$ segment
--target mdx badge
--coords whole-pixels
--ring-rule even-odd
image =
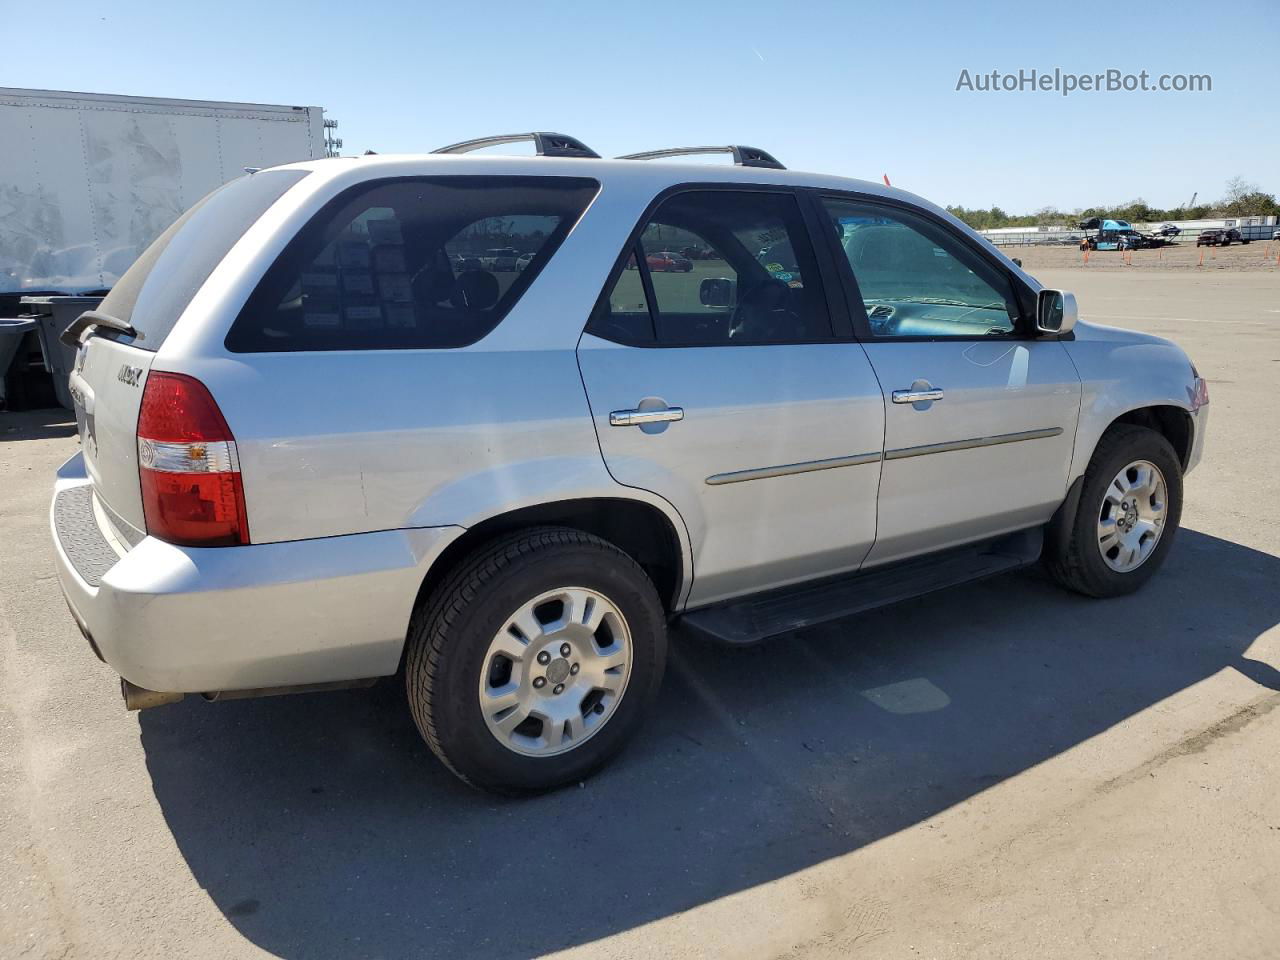
[[[117,379],[124,383],[135,387],[139,385],[140,379],[142,372],[142,368],[135,366],[125,365],[120,368]]]

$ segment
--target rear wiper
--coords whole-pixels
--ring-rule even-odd
[[[79,347],[81,336],[85,330],[92,326],[100,326],[132,336],[137,336],[137,331],[131,324],[108,314],[95,311],[87,311],[82,314],[66,328],[60,336],[60,340],[65,344],[72,347]]]

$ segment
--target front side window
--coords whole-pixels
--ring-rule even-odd
[[[826,198],[824,206],[835,227],[839,245],[850,265],[864,304],[872,337],[961,337],[1008,336],[1015,333],[1019,311],[1010,280],[938,225],[911,212],[869,203]]]
[[[695,190],[675,194],[660,205],[642,231],[619,276],[597,308],[587,331],[624,342],[648,341],[673,346],[757,344],[818,341],[832,338],[832,328],[818,270],[796,199],[789,194],[724,190]]]
[[[249,298],[227,337],[228,349],[238,352],[429,348],[455,347],[475,342],[491,330],[514,305],[552,255],[599,188],[595,181],[577,178],[457,177],[387,179],[351,189],[328,203],[289,244]]]

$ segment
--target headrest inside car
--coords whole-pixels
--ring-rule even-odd
[[[468,270],[458,276],[451,301],[455,308],[473,311],[480,311],[488,309],[494,305],[498,299],[500,290],[498,280],[492,273],[482,270]]]

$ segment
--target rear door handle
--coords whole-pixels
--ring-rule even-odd
[[[894,390],[891,395],[892,402],[896,404],[911,404],[919,402],[928,402],[942,400],[944,396],[943,390],[939,388]]]
[[[668,407],[663,409],[645,410],[635,409],[612,411],[609,415],[609,422],[611,426],[640,426],[646,424],[666,422],[675,422],[683,420],[685,414],[682,407]]]

